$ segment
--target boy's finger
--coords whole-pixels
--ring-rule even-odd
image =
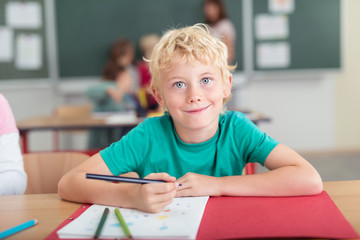
[[[150,187],[152,187],[155,194],[161,194],[170,192],[175,191],[176,191],[178,184],[173,182],[171,182],[169,183],[154,184]]]
[[[161,202],[160,202],[156,204],[153,205],[150,210],[151,212],[158,213],[162,211],[166,206],[172,203],[173,199],[170,200]]]
[[[187,189],[178,190],[176,193],[176,196],[174,197],[183,197],[192,196],[192,192],[191,188],[187,188]]]
[[[152,173],[145,177],[145,178],[149,179],[153,179],[162,180],[168,182],[172,182],[176,180],[176,178],[171,176],[167,173],[163,172],[165,173]]]

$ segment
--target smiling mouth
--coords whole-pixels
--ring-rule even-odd
[[[210,105],[207,105],[209,106],[194,109],[186,111],[185,112],[193,114],[191,113],[199,113],[207,109]]]

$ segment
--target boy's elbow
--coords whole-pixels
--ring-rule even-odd
[[[65,176],[63,176],[58,183],[58,196],[62,199],[66,199],[66,183],[65,183],[66,181]]]
[[[313,177],[309,178],[309,179],[307,187],[306,195],[315,195],[320,194],[323,190],[323,184],[322,180],[320,176],[316,171]]]

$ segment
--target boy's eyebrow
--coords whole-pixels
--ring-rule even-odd
[[[173,76],[167,79],[167,81],[170,81],[180,79],[184,80],[187,78],[180,76],[176,75],[174,76]]]
[[[209,75],[213,75],[216,73],[212,72],[203,72],[205,73],[200,74],[200,76]]]
[[[178,75],[174,75],[176,76],[173,76],[167,79],[169,81],[174,80],[181,79],[185,80],[187,78]],[[200,77],[208,75],[213,75],[216,73],[212,72],[207,71],[207,72],[202,73],[198,76],[202,76]]]

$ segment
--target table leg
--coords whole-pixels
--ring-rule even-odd
[[[21,131],[20,133],[22,148],[23,153],[28,153],[28,145],[27,143],[28,131]]]

